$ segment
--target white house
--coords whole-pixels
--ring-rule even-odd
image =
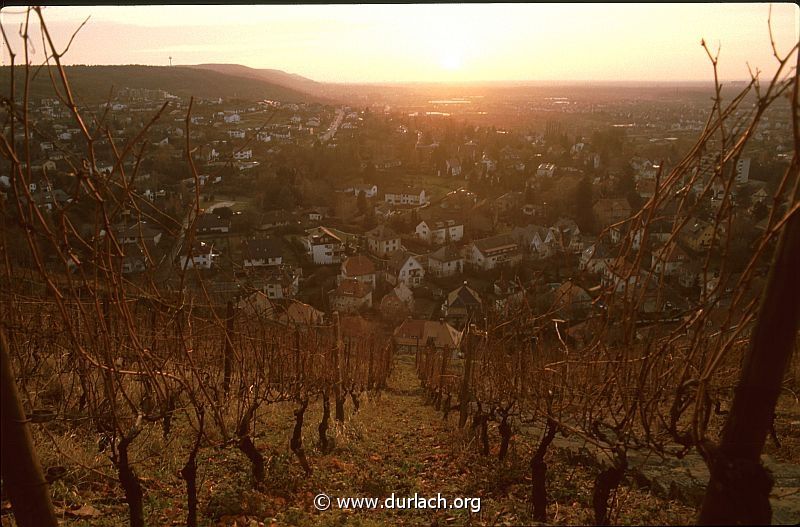
[[[236,123],[240,122],[241,118],[238,114],[233,113],[224,116],[224,121],[227,123]]]
[[[401,250],[400,236],[386,225],[380,225],[369,231],[365,235],[368,243],[368,247],[370,252],[379,257],[383,258],[396,251]]]
[[[434,252],[428,255],[428,270],[432,276],[443,277],[453,276],[463,272],[464,264],[464,256],[454,247],[449,245],[440,248]]]
[[[323,226],[307,231],[307,236],[302,240],[307,252],[315,264],[322,265],[337,264],[341,262],[344,251],[344,245],[341,239],[328,229]]]
[[[230,130],[227,132],[230,138],[244,139],[245,137],[245,132],[246,131],[237,129],[235,130]]]
[[[523,257],[518,245],[509,234],[502,234],[474,241],[465,247],[466,250],[465,259],[468,264],[477,269],[488,270],[503,266],[511,266],[520,262]]]
[[[252,149],[244,149],[246,150],[241,150],[235,151],[233,155],[235,160],[248,160],[252,158]]]
[[[377,185],[364,184],[360,184],[352,187],[347,190],[348,192],[352,191],[356,197],[363,191],[366,198],[372,198],[376,196],[378,192],[378,188]]]
[[[415,236],[420,239],[432,245],[442,245],[451,242],[458,242],[463,238],[464,232],[464,228],[463,223],[455,220],[443,220],[441,221],[423,220],[415,227]]]
[[[413,288],[421,285],[423,279],[425,274],[425,270],[423,266],[415,256],[409,253],[396,252],[389,262],[389,266],[390,275],[387,277],[391,283],[395,284],[400,283],[405,283],[408,287]]]
[[[386,191],[385,196],[385,202],[395,205],[414,205],[421,206],[429,202],[424,189],[416,189],[409,186],[401,190]]]
[[[299,290],[299,275],[291,269],[287,269],[284,265],[267,273],[263,283],[262,290],[269,299],[285,299],[294,298],[297,294]]]
[[[213,245],[199,241],[195,241],[190,251],[185,250],[180,252],[179,263],[180,269],[211,269],[214,259]]]

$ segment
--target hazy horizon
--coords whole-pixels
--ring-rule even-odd
[[[236,64],[258,69],[276,69],[326,83],[385,85],[443,84],[651,84],[704,83],[713,81],[711,62],[699,43],[703,38],[714,53],[720,46],[719,75],[724,82],[748,81],[748,64],[766,78],[776,71],[767,22],[769,3],[730,3],[726,4],[539,4],[335,5],[185,6],[114,6],[74,7],[48,6],[42,11],[57,47],[64,48],[70,37],[85,19],[89,17],[64,58],[64,65],[165,65]],[[772,5],[772,32],[778,51],[785,54],[800,38],[800,10],[795,4],[781,3]],[[24,20],[24,7],[13,7],[0,10],[0,19],[20,62],[21,41],[17,29]],[[45,58],[33,48],[30,61],[40,65]],[[9,65],[8,50],[3,46],[3,65]],[[32,33],[38,34],[38,25],[32,23]]]

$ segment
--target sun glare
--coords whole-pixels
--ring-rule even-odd
[[[440,64],[443,69],[450,71],[455,71],[461,69],[463,62],[463,58],[461,54],[456,50],[444,50],[440,55]]]

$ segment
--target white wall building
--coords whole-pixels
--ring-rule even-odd
[[[454,220],[432,221],[423,220],[415,227],[415,236],[420,239],[432,245],[442,245],[451,242],[457,242],[463,239],[464,232],[464,228],[463,224]]]

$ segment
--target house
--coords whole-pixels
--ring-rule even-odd
[[[550,237],[544,241],[554,247],[557,251],[577,254],[581,252],[583,248],[580,229],[575,221],[569,218],[560,217],[553,225],[550,229]]]
[[[319,265],[324,265],[337,264],[341,262],[344,252],[344,245],[341,239],[326,227],[319,227],[306,231],[307,236],[301,239],[313,263]]]
[[[393,340],[397,353],[414,353],[419,350],[429,347],[437,351],[446,350],[455,350],[459,348],[462,336],[460,332],[443,320],[436,321],[412,319],[408,318],[393,331]]]
[[[401,282],[388,293],[383,298],[380,303],[379,310],[383,318],[388,319],[398,319],[407,317],[412,313],[414,305],[414,299],[413,292],[405,284]]]
[[[283,261],[283,250],[282,243],[277,238],[266,238],[262,239],[246,240],[242,243],[243,268],[280,266]]]
[[[72,199],[67,193],[60,189],[47,188],[48,184],[43,184],[39,186],[43,191],[31,195],[33,203],[40,209],[44,209],[50,211],[72,201]],[[27,200],[23,198],[23,203],[27,203]]]
[[[668,285],[660,283],[660,279],[647,271],[641,271],[638,275],[636,280],[631,281],[630,285],[617,288],[615,295],[624,297],[626,301],[635,303],[638,311],[642,313],[660,313],[671,312],[675,310],[687,310],[688,302],[673,288]]]
[[[260,219],[259,230],[266,230],[278,227],[287,226],[297,221],[290,212],[279,210],[265,212]]]
[[[696,288],[703,282],[704,272],[704,262],[696,260],[691,260],[684,263],[678,270],[678,280],[680,285],[685,288]],[[714,278],[719,276],[719,272],[709,268],[706,278]]]
[[[462,274],[464,266],[464,258],[458,249],[451,245],[446,245],[433,252],[428,255],[428,272],[437,277],[445,277]]]
[[[387,220],[394,212],[392,206],[387,203],[383,202],[374,206],[373,210],[376,217],[383,220]]]
[[[163,234],[158,230],[143,222],[130,225],[123,225],[112,228],[114,234],[118,243],[125,244],[140,244],[149,243],[157,246]]]
[[[263,280],[262,291],[266,294],[269,299],[290,299],[295,297],[299,291],[299,273],[287,266],[281,266],[269,270]]]
[[[278,321],[285,324],[297,326],[315,326],[324,323],[324,313],[307,304],[295,300],[291,300],[288,304],[277,316]]]
[[[507,213],[512,210],[516,210],[522,205],[522,201],[524,196],[522,192],[516,191],[510,191],[500,196],[493,201],[492,205],[494,210],[502,214]]]
[[[211,213],[203,213],[197,219],[197,233],[201,234],[218,233],[228,233],[230,229],[230,220],[219,217]]]
[[[400,236],[389,227],[385,225],[381,224],[365,234],[367,240],[369,252],[379,257],[384,258],[390,254],[401,249]]]
[[[615,225],[609,228],[609,232],[611,243],[615,245],[625,244],[629,244],[632,249],[636,251],[640,249],[645,230],[645,227],[631,220]],[[669,222],[662,220],[654,220],[648,226],[649,238],[661,239],[666,234],[667,239],[670,237],[671,229]]]
[[[603,286],[615,292],[623,291],[628,287],[636,282],[639,274],[639,269],[622,257],[618,257],[608,264],[604,270],[601,282]]]
[[[216,255],[213,250],[213,245],[200,241],[195,240],[189,249],[184,248],[179,256],[179,265],[180,269],[211,269]]]
[[[554,292],[554,300],[553,307],[556,312],[564,318],[573,320],[585,318],[592,305],[592,299],[588,293],[581,287],[568,280],[562,284]]]
[[[138,244],[125,244],[122,248],[124,255],[119,260],[122,274],[128,274],[146,271],[152,264],[152,252],[155,248],[153,245],[146,248],[148,250],[147,255]]]
[[[579,269],[592,274],[604,274],[617,257],[605,243],[598,242],[585,249],[581,254],[579,261]]]
[[[496,310],[500,311],[508,307],[518,306],[523,302],[525,295],[525,291],[518,280],[506,280],[501,277],[493,283],[493,291],[495,298],[495,302],[494,306]]]
[[[422,206],[429,202],[424,189],[420,189],[407,186],[407,187],[400,189],[386,191],[384,197],[384,201],[392,205],[407,205]]]
[[[425,274],[425,269],[416,256],[408,252],[398,251],[390,258],[388,265],[388,272],[387,279],[390,283],[395,284],[403,283],[409,287],[414,288],[420,286]]]
[[[713,245],[714,241],[719,239],[720,233],[722,226],[720,225],[715,236],[714,227],[711,223],[697,218],[690,218],[684,226],[679,235],[680,238],[690,250],[697,252],[710,248]]]
[[[537,167],[536,176],[539,177],[545,177],[550,178],[554,177],[556,168],[555,164],[549,163],[542,163]]]
[[[372,287],[355,279],[349,279],[341,282],[337,288],[329,293],[329,301],[331,310],[346,313],[352,313],[372,307]]]
[[[353,279],[363,283],[368,284],[375,290],[376,284],[376,271],[373,262],[367,257],[363,255],[358,255],[347,258],[342,264],[340,274],[337,278],[337,282],[340,283],[343,281]]]
[[[484,168],[484,171],[486,174],[497,171],[497,161],[491,158],[485,153],[484,153],[480,161]]]
[[[462,285],[448,293],[445,301],[442,306],[442,313],[449,321],[454,323],[457,327],[462,326],[470,319],[483,311],[483,303],[481,297],[475,290],[469,287],[465,280]]]
[[[636,190],[639,195],[645,200],[649,200],[655,195],[656,191],[656,181],[653,179],[640,179],[636,184]]]
[[[749,181],[749,177],[751,162],[751,158],[741,158],[737,160],[735,168],[735,182],[738,184],[745,184]]]
[[[356,197],[363,192],[367,199],[375,197],[378,193],[378,189],[377,185],[371,184],[358,184],[351,187],[346,190],[346,192],[353,192]]]
[[[766,186],[761,185],[752,195],[751,199],[753,203],[763,203],[768,199],[769,195],[765,187]]]
[[[631,214],[632,210],[626,198],[602,198],[595,203],[592,209],[601,227],[604,228],[628,218]]]
[[[230,130],[227,132],[230,138],[243,139],[245,138],[245,132],[244,130],[234,129],[235,130]]]
[[[239,161],[251,159],[253,156],[252,149],[246,149],[234,151],[233,155],[234,159]]]
[[[509,234],[502,234],[473,241],[473,242],[466,246],[465,261],[475,269],[489,270],[504,266],[511,266],[520,262],[523,257],[518,245]]]
[[[457,177],[461,175],[462,169],[460,161],[456,158],[451,158],[446,161],[446,167],[447,175],[454,177]]]
[[[423,220],[415,227],[415,237],[435,246],[441,245],[452,242],[458,242],[463,239],[464,231],[464,227],[463,223],[454,219],[432,220]]]
[[[553,235],[550,230],[542,226],[530,224],[524,227],[515,227],[510,234],[512,238],[522,249],[525,253],[530,255],[534,259],[539,260],[547,258],[551,256],[555,253],[552,242]]]
[[[227,123],[236,123],[240,122],[241,119],[239,115],[235,113],[230,113],[232,114],[225,115],[224,118],[224,122]]]
[[[663,273],[664,276],[671,276],[676,275],[685,261],[687,261],[688,257],[684,250],[677,244],[673,244],[675,243],[656,248],[652,251],[651,262],[651,268],[654,273]]]

